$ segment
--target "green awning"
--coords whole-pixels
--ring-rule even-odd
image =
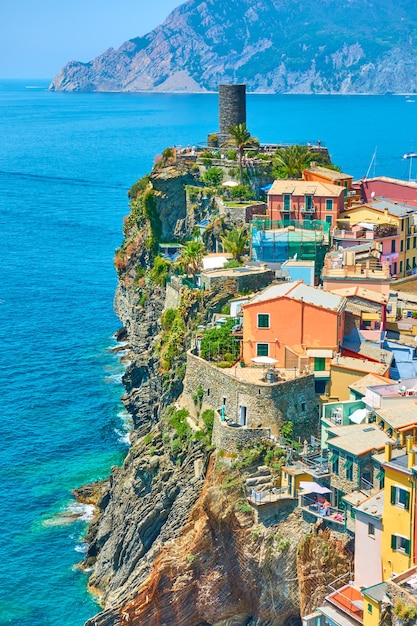
[[[353,464],[353,461],[349,459],[346,459],[344,466],[344,469],[348,470],[352,468]]]

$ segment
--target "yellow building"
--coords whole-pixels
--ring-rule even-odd
[[[392,442],[385,445],[385,460],[383,464],[385,472],[385,496],[383,518],[382,553],[382,574],[384,580],[389,580],[392,576],[410,568],[413,563],[414,545],[415,507],[415,480],[414,471],[416,451],[412,448],[414,438],[408,437],[406,450],[393,450]]]
[[[381,615],[381,605],[386,593],[387,583],[383,582],[364,589],[362,589],[363,603],[363,626],[379,626]]]
[[[350,229],[358,224],[373,224],[379,227],[392,227],[396,229],[397,235],[392,251],[384,250],[382,255],[395,255],[395,273],[400,277],[409,276],[417,266],[417,207],[396,201],[382,198],[369,203],[351,207],[338,215],[338,229]]]

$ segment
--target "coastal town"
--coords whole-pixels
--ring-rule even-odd
[[[283,510],[298,507],[309,526],[354,540],[354,568],[334,581],[322,603],[301,618],[303,626],[343,626],[417,623],[417,183],[382,176],[357,180],[330,165],[317,164],[327,152],[320,142],[307,148],[317,155],[297,176],[277,179],[258,187],[253,199],[242,199],[232,194],[243,182],[222,149],[207,157],[207,148],[178,148],[167,157],[173,162],[190,161],[211,184],[221,170],[213,196],[207,203],[208,186],[187,188],[187,194],[205,205],[205,212],[195,224],[193,240],[184,244],[159,241],[159,255],[174,268],[188,253],[184,271],[168,272],[164,313],[178,308],[185,285],[196,292],[222,292],[221,308],[193,332],[188,352],[183,392],[179,402],[193,428],[202,411],[213,413],[212,445],[230,463],[241,451],[263,443],[283,451],[278,473],[266,465],[255,467],[246,479],[247,504],[258,524],[273,524]],[[227,217],[233,225],[234,236],[215,237],[215,253],[202,245],[213,221],[213,206],[218,219]],[[249,144],[240,156],[240,175],[263,164],[259,145],[254,158]],[[242,101],[237,109],[238,123],[246,123]],[[228,91],[224,126],[229,124],[231,111]],[[264,154],[278,147],[263,146]],[[239,232],[243,245],[235,244]],[[208,140],[217,144],[218,136]]]

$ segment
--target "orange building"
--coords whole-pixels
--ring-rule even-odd
[[[339,351],[344,332],[345,298],[305,284],[300,281],[288,283],[273,284],[258,294],[242,307],[243,311],[243,361],[249,366],[253,358],[262,356],[277,359],[277,367],[302,369],[309,368],[317,373],[328,371],[333,354]]]

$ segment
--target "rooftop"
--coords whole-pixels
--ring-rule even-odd
[[[332,359],[332,367],[338,367],[355,371],[365,372],[367,373],[378,374],[382,376],[389,370],[389,364],[385,364],[367,360],[365,359],[359,359],[351,357],[346,357],[344,356],[338,357],[337,356]]]
[[[365,395],[367,388],[372,386],[381,385],[382,381],[384,381],[384,385],[393,385],[397,384],[396,382],[379,375],[375,374],[367,374],[367,375],[355,382],[348,386],[351,390]]]
[[[355,507],[357,511],[359,511],[380,519],[382,518],[384,505],[384,491],[382,490],[376,493],[368,498],[360,504]]]
[[[360,456],[372,451],[382,449],[387,441],[387,433],[382,431],[374,424],[354,424],[352,425],[331,427],[328,430],[329,437],[327,441],[327,445],[338,449],[356,456]]]
[[[386,582],[382,582],[362,590],[362,593],[371,599],[375,600],[377,602],[381,602],[386,594],[387,584]]]
[[[276,299],[281,297],[285,297],[304,302],[319,307],[335,311],[342,311],[345,305],[345,299],[329,292],[305,284],[301,281],[295,281],[295,282],[276,284],[271,285],[253,297],[246,306],[249,306],[256,303]]]
[[[388,408],[382,408],[376,410],[378,417],[383,420],[391,427],[396,430],[402,429],[406,427],[417,423],[417,402],[403,402],[400,397],[396,403]]]
[[[258,273],[258,274],[271,272],[270,268],[263,267],[243,266],[245,267],[229,268],[208,269],[202,271],[200,275],[213,277],[214,276],[231,277],[235,277],[245,275],[254,274]],[[222,254],[221,256],[226,256]]]
[[[385,294],[379,293],[365,288],[358,285],[354,286],[336,289],[332,289],[331,292],[342,297],[351,298],[355,297],[361,300],[369,301],[373,303],[382,304],[387,302],[387,298]],[[417,295],[416,297],[416,303],[417,301]]]
[[[297,180],[280,179],[275,180],[271,188],[268,192],[268,196],[287,194],[290,194],[294,196],[300,196],[309,195],[321,197],[338,197],[343,194],[345,190],[343,186],[313,181]]]
[[[353,179],[352,175],[345,174],[341,172],[332,169],[317,165],[311,165],[304,171],[311,172],[321,174],[328,177],[334,181],[340,180],[338,181],[343,181],[348,178]]]

